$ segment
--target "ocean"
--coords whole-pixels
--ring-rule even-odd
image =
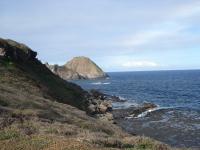
[[[120,108],[124,108],[141,104],[145,102],[150,102],[158,105],[158,109],[141,116],[142,117],[125,119],[121,126],[126,130],[131,133],[148,136],[166,143],[176,147],[189,147],[200,148],[200,70],[185,70],[183,71],[149,71],[127,72],[119,72],[107,73],[111,77],[106,79],[92,80],[82,80],[72,81],[78,84],[83,88],[87,90],[96,89],[107,94],[112,95],[118,96],[127,100],[127,102],[123,103],[113,103],[114,109]]]

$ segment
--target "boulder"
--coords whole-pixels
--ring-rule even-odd
[[[125,102],[128,101],[117,96],[110,96],[107,98],[113,102]]]
[[[107,111],[108,107],[101,103],[98,107],[99,114],[100,113],[105,114]]]
[[[91,104],[88,106],[88,108],[87,112],[92,115],[95,115],[96,113],[96,111],[97,107],[95,105]]]
[[[106,107],[107,107],[107,111],[112,111],[112,102],[110,101],[103,101],[102,104],[103,105]]]
[[[105,113],[107,114],[102,114],[104,115],[100,114],[95,117],[102,121],[112,123],[114,123],[114,118],[112,114],[113,113]]]
[[[0,48],[0,56],[4,57],[6,53],[5,49],[4,48]]]
[[[99,90],[92,89],[91,91],[90,89],[90,94],[96,99],[105,100],[106,96],[106,95],[98,91]]]
[[[146,110],[156,108],[158,106],[152,103],[143,103],[142,107]]]

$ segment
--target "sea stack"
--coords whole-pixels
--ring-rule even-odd
[[[82,57],[84,56],[80,57],[74,57],[71,61],[67,62],[64,66],[65,66],[70,69],[76,72],[80,75],[86,79],[93,79],[100,78],[104,78],[108,76],[101,68],[90,59],[86,57]]]
[[[83,79],[90,79],[105,78],[109,76],[96,64],[93,61],[87,57],[82,56],[80,57],[75,57],[64,65],[62,66],[54,65],[50,65],[47,63],[46,65],[51,71],[59,76],[65,80]]]

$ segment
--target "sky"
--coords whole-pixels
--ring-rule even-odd
[[[64,64],[75,56],[85,56],[90,58],[100,66],[104,70],[108,72],[121,71],[167,70],[186,69],[200,69],[200,0],[136,0],[55,0],[0,0],[0,37],[17,41],[25,44],[34,50],[38,52],[38,58],[43,62],[48,62],[51,64]]]

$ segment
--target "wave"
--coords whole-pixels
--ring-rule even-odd
[[[112,83],[109,82],[95,82],[90,84],[97,85],[108,85]]]
[[[134,114],[132,115],[127,116],[129,117],[125,117],[128,119],[135,118],[135,119],[144,117],[148,115],[148,114],[159,110],[170,109],[174,109],[174,107],[162,107],[158,106],[158,107],[150,109],[146,110],[148,111],[141,112],[143,113],[136,115],[138,116],[134,116]]]
[[[160,109],[161,108],[152,108],[154,109],[150,109],[144,112],[143,112],[137,116],[133,118],[139,118],[144,117],[148,114],[154,111],[156,111]]]
[[[148,114],[154,111],[156,111],[160,109],[158,108],[152,108],[154,109],[150,109],[141,113],[142,114],[138,114],[136,117],[134,114],[130,115],[127,117],[125,118],[130,119],[135,118],[136,119],[144,117]]]

